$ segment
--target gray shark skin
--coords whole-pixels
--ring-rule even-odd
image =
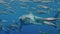
[[[36,16],[34,16],[31,12],[30,14],[24,15],[23,15],[19,17],[20,23],[21,24],[20,27],[22,30],[22,26],[25,25],[32,24],[37,25],[44,24],[51,25],[55,27],[56,27],[56,23],[55,23],[48,21],[42,19],[44,18]]]

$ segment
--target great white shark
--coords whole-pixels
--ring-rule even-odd
[[[20,28],[24,27],[22,26],[24,25],[33,24],[37,25],[44,24],[54,26],[56,29],[57,25],[57,24],[53,22],[50,22],[58,19],[60,18],[44,18],[36,16],[31,13],[28,14],[24,15],[23,15],[19,17],[20,23]]]

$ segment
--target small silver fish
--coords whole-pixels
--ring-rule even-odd
[[[25,2],[30,2],[30,0],[20,0],[18,1]]]
[[[36,7],[41,8],[48,9],[50,7],[42,5],[39,5]]]
[[[36,11],[35,14],[45,14],[47,12],[43,11]]]
[[[4,11],[2,11],[1,13],[0,11],[0,15],[4,14],[8,15],[8,13]]]
[[[9,22],[6,20],[2,20],[2,22]]]
[[[2,0],[0,0],[0,3],[4,3],[4,1]]]
[[[48,21],[44,21],[45,24],[56,26],[54,25],[57,25],[53,23]]]
[[[0,3],[6,6],[7,6],[8,10],[10,10],[11,13],[15,13],[15,12],[9,4],[11,3],[8,3],[2,0],[0,0]]]
[[[35,0],[31,1],[35,3],[36,2],[41,2],[41,0]]]
[[[60,20],[60,18],[45,18],[42,20],[52,21],[56,20]]]
[[[15,25],[10,25],[9,28],[11,29],[13,29],[17,26]]]
[[[54,2],[54,0],[41,0],[42,3],[49,3]]]
[[[21,4],[20,7],[22,8],[26,8],[30,6],[26,4],[25,4]]]
[[[10,2],[16,1],[14,0],[10,0]]]
[[[11,30],[16,31],[20,31],[19,30],[18,28],[19,28],[18,24],[12,24],[8,26],[7,27]]]
[[[38,8],[34,7],[31,7],[31,9],[36,10]]]

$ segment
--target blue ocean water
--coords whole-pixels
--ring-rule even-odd
[[[10,5],[8,6],[4,4],[3,2],[0,2],[0,24],[2,24],[2,28],[5,29],[3,30],[1,29],[0,34],[7,34],[8,32],[7,33],[4,30],[7,30],[9,28],[5,26],[11,25],[10,24],[13,24],[13,22],[12,21],[15,20],[15,22],[17,22],[19,24],[20,22],[19,22],[19,18],[21,15],[28,14],[29,12],[32,12],[34,15],[39,16],[39,17],[48,18],[48,17],[54,17],[59,10],[60,8],[60,4],[59,3],[60,3],[60,0],[53,0],[53,2],[43,3],[42,2],[36,2],[36,3],[35,2],[23,2],[18,0],[3,0],[4,2],[9,3],[8,5]],[[19,32],[19,31],[15,31],[15,30],[9,30],[9,34],[60,34],[60,20],[57,20],[54,22],[59,25],[59,26],[57,26],[57,28],[54,28],[53,26],[50,26],[50,25],[45,25],[43,24],[43,25],[25,25],[23,26],[22,31]],[[42,10],[46,12],[46,14],[34,14],[34,12]],[[46,9],[46,8],[39,8],[39,7],[36,7],[37,5],[44,5],[44,6],[48,6],[49,8]],[[60,18],[60,15],[59,14],[57,18]],[[4,22],[1,22],[2,19]],[[41,30],[42,32],[40,32]],[[10,8],[9,7],[10,6]],[[10,8],[12,8],[10,9]],[[51,8],[49,9],[49,8]],[[12,11],[14,11],[12,12]],[[1,0],[2,1],[2,0]],[[25,0],[24,0],[25,1]],[[7,20],[7,21],[6,20]],[[6,22],[5,21],[6,21]]]

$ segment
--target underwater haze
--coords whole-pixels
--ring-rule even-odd
[[[21,17],[21,16],[26,14],[27,16],[30,12],[31,13],[36,16],[44,18],[60,18],[60,0],[0,0],[0,34],[60,34],[60,20],[55,20],[50,22],[55,22],[53,23],[57,24],[57,27],[51,26],[52,25],[43,24],[37,25],[33,24],[23,25],[23,26],[21,29],[20,26],[21,23],[19,17]],[[42,23],[41,21],[40,23]]]

